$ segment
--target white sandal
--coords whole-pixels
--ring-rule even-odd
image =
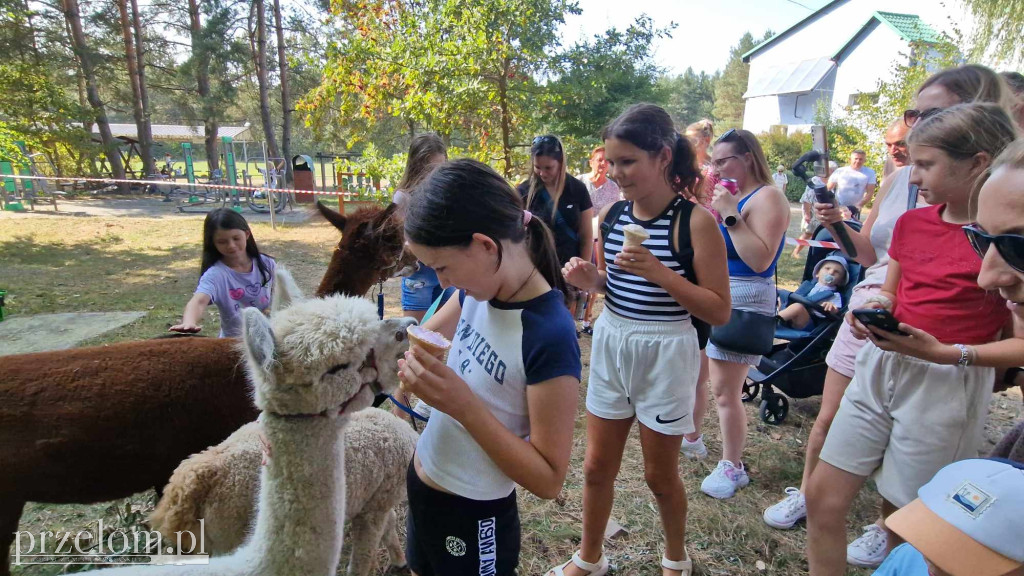
[[[571,563],[582,570],[586,571],[588,576],[605,576],[609,569],[609,563],[606,556],[602,553],[601,557],[597,563],[590,563],[582,560],[578,551],[573,554],[570,562],[551,568],[546,574],[552,574],[555,576],[564,576],[564,568]]]
[[[690,576],[692,571],[692,560],[687,554],[687,559],[679,561],[672,561],[663,556],[661,564],[664,569],[681,571],[681,576]]]

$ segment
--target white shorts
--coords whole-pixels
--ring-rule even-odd
[[[680,435],[694,432],[693,412],[700,362],[697,333],[689,320],[673,322],[639,321],[623,318],[606,309],[595,322],[586,405],[588,411],[598,417],[615,420],[635,417],[647,428],[666,435]]]
[[[909,356],[883,351],[870,342],[858,353],[854,377],[846,391],[820,454],[821,460],[850,473],[865,477],[873,474],[879,493],[897,507],[905,506],[917,497],[917,490],[931,479],[938,470],[955,461],[977,457],[994,380],[994,368],[974,366],[964,367],[935,364]]]

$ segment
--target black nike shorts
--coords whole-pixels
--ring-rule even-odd
[[[414,465],[411,461],[407,473],[408,504],[406,553],[410,569],[420,576],[513,576],[519,560],[521,528],[515,491],[502,499],[481,501],[438,491],[425,484],[416,474]]]

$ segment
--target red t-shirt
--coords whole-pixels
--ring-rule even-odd
[[[982,262],[970,245],[960,225],[942,221],[941,216],[944,204],[909,211],[899,218],[894,228],[888,255],[899,264],[901,272],[894,315],[901,321],[927,332],[945,344],[961,343],[975,345],[994,341],[1008,320],[1009,313],[1004,300],[996,293],[989,293],[979,287],[977,281]]]

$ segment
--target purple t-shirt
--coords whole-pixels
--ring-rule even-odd
[[[242,325],[241,308],[254,307],[263,312],[270,305],[272,280],[275,268],[274,258],[261,254],[260,256],[270,273],[270,278],[265,283],[255,260],[249,273],[237,272],[219,261],[209,268],[200,279],[196,292],[208,295],[219,310],[221,325],[220,337],[237,337],[241,335]]]

